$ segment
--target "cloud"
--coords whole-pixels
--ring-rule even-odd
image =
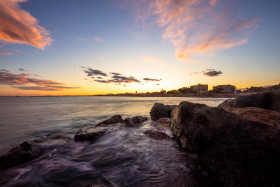
[[[0,41],[5,44],[7,43],[26,44],[36,47],[40,49],[44,50],[46,46],[49,46],[53,40],[49,35],[49,33],[46,29],[39,25],[37,19],[35,18],[29,13],[21,8],[19,4],[23,2],[27,2],[27,0],[1,0],[0,3]]]
[[[99,76],[107,76],[107,74],[99,70],[95,70],[91,68],[87,68],[87,69],[83,71],[88,75],[86,76],[93,77],[94,75]],[[80,66],[83,68],[85,67]]]
[[[0,55],[13,55],[15,54],[10,52],[4,51],[0,51]]]
[[[0,69],[0,84],[7,85],[12,85],[16,88],[24,90],[35,90],[54,91],[60,91],[66,89],[75,89],[80,87],[69,87],[65,86],[64,87],[65,83],[60,83],[55,81],[42,79],[32,78],[32,77],[37,76],[39,75],[33,74],[24,74],[26,73],[17,74],[13,73],[8,70],[2,69]],[[27,85],[31,85],[29,84],[37,85],[35,86],[24,86]]]
[[[161,59],[157,59],[157,58],[150,56],[146,56],[148,57],[144,57],[143,60],[145,62],[159,63],[163,62],[162,61]]]
[[[113,75],[120,76],[121,74],[120,73],[112,72],[109,73]]]
[[[20,71],[24,71],[22,72],[27,71],[25,69],[21,68],[17,69]]]
[[[132,76],[127,77],[125,76],[119,75],[115,75],[111,77],[111,79],[104,81],[100,81],[96,80],[97,82],[106,83],[114,83],[118,84],[127,83],[140,83],[140,81],[134,77]]]
[[[206,76],[213,77],[218,76],[222,74],[222,71],[217,71],[213,69],[208,69],[202,73]]]
[[[147,78],[143,78],[144,81],[161,81],[163,79],[155,79]]]
[[[96,43],[102,43],[104,41],[99,37],[94,37],[95,44]]]
[[[163,28],[162,39],[168,41],[176,48],[175,53],[175,57],[180,60],[189,61],[194,57],[201,56],[205,58],[212,56],[218,51],[227,49],[247,43],[249,34],[257,27],[258,19],[252,19],[243,17],[236,11],[232,8],[235,1],[229,0],[220,1],[216,0],[136,0],[132,0],[128,3],[124,0],[123,3],[132,10],[138,21],[144,25],[153,25],[155,22],[159,27]]]

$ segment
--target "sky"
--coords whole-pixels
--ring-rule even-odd
[[[280,83],[280,1],[276,0],[140,0],[105,0],[101,1],[83,0],[0,0],[0,96],[59,95],[87,95],[117,93],[153,92],[163,90],[171,90],[198,84],[208,84],[210,89],[215,85],[231,84],[239,88],[258,86],[274,85]]]

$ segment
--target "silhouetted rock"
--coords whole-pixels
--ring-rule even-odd
[[[130,127],[138,126],[139,125],[144,122],[148,120],[148,118],[140,116],[134,116],[136,117],[128,118],[124,120],[125,126]]]
[[[170,118],[171,116],[171,114],[172,110],[177,106],[175,105],[165,105],[161,103],[155,103],[152,108],[150,112],[151,119],[155,121],[161,118]]]
[[[170,135],[169,137],[166,133],[158,131],[152,130],[148,130],[143,133],[145,134],[152,138],[157,139],[170,139]]]
[[[280,91],[274,91],[272,92],[266,92],[260,93],[244,96],[240,96],[235,99],[229,100],[227,100],[219,105],[218,107],[225,108],[223,109],[230,108],[235,108],[254,107],[261,108],[275,111],[280,112]]]
[[[103,126],[111,124],[122,123],[123,121],[122,117],[120,116],[122,115],[116,115],[112,116],[112,117],[97,124],[96,127],[101,126]]]
[[[280,177],[279,169],[280,165],[280,128],[249,120],[220,108],[212,107],[208,107],[201,105],[186,103],[182,102],[172,113],[171,126],[182,146],[188,150],[197,153],[206,164],[224,184],[226,186],[275,186],[279,185]]]
[[[85,127],[81,129],[76,133],[76,135],[74,137],[75,141],[83,142],[84,141],[88,141],[92,142],[99,138],[100,137],[105,134],[106,130],[105,128],[101,127]]]
[[[40,155],[40,152],[34,148],[33,144],[31,144],[27,142],[23,142],[21,145],[13,148],[7,153],[1,156],[0,157],[0,169],[6,169],[10,168],[14,166],[20,165],[24,163],[28,162],[36,158]]]
[[[176,136],[179,141],[179,142],[183,148],[186,148],[187,144],[187,141],[185,135],[189,124],[193,118],[195,113],[199,111],[202,108],[207,107],[206,105],[202,104],[191,103],[186,101],[183,101],[172,111],[171,124],[170,126],[173,131],[174,135]]]
[[[273,126],[277,126],[280,127],[280,113],[275,111],[260,108],[252,107],[248,107],[244,108],[228,108],[224,109],[230,112],[231,112],[248,119],[254,121],[262,123]]]

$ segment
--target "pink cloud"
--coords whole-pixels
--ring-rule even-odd
[[[191,57],[199,56],[206,57],[213,56],[218,51],[228,49],[237,46],[246,44],[248,40],[248,36],[257,26],[258,19],[250,19],[242,17],[238,12],[233,10],[231,5],[236,2],[229,0],[220,1],[218,0],[149,0],[133,0],[133,5],[129,5],[137,19],[138,22],[143,22],[144,26],[148,23],[156,23],[159,27],[163,28],[162,39],[169,41],[176,49],[175,56],[178,59],[186,61],[192,61]]]
[[[99,37],[94,37],[95,44],[96,43],[102,43],[104,41]]]
[[[0,51],[0,55],[13,55],[15,54],[10,52],[4,51]]]
[[[19,3],[25,2],[28,0],[1,0],[0,3],[0,41],[5,44],[8,43],[27,44],[38,48],[44,50],[46,46],[50,45],[53,40],[50,38],[49,33],[46,29],[39,25],[37,19],[32,16],[31,14],[24,10],[20,7]]]

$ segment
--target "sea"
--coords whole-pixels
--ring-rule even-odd
[[[85,143],[75,142],[73,137],[80,128],[89,126],[93,127],[98,123],[114,115],[120,114],[124,118],[138,116],[150,117],[149,113],[154,103],[159,103],[177,105],[182,101],[205,104],[214,107],[228,98],[202,98],[180,97],[128,97],[106,96],[63,96],[58,97],[0,97],[0,155],[4,154],[12,148],[26,141],[36,141],[40,147],[44,150],[44,154],[31,162],[0,172],[0,186],[84,186],[90,184],[99,184],[105,186],[200,186],[212,176],[200,163],[197,155],[181,150],[175,140],[154,140],[142,133],[150,129],[164,132],[172,137],[172,131],[167,127],[157,125],[150,120],[146,121],[139,127],[130,128],[118,125],[109,128],[106,134],[93,143],[83,142]]]

